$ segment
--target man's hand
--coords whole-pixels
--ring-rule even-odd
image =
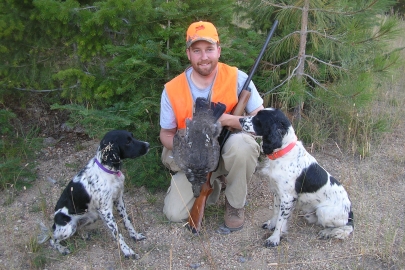
[[[219,122],[220,122],[222,127],[232,127],[230,128],[241,130],[240,121],[239,123],[239,118],[241,118],[241,116],[236,116],[229,114],[224,114],[219,118]]]
[[[244,116],[237,116],[229,114],[223,114],[219,119],[220,122],[223,127],[225,126],[230,127],[234,129],[240,130],[242,129],[240,124],[239,119],[243,117]],[[264,108],[261,104],[256,110],[253,111],[248,115],[252,116],[256,115],[258,111],[262,110]]]

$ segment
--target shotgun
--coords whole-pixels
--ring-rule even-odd
[[[231,113],[232,115],[241,116],[244,114],[244,111],[251,94],[251,90],[248,87],[263,55],[268,44],[278,24],[276,19],[272,27],[262,48],[260,53],[257,58],[244,84],[242,89],[243,89],[239,95],[237,104],[234,108]],[[221,151],[226,141],[229,137],[233,130],[232,128],[228,127],[222,129],[220,136],[218,138],[221,147]]]
[[[206,201],[208,197],[213,191],[210,181],[211,176],[213,172],[209,172],[207,176],[207,180],[201,187],[200,195],[196,199],[194,203],[192,208],[189,213],[188,224],[189,229],[195,234],[200,231],[205,208]],[[277,19],[273,24],[273,25],[262,48],[262,49],[253,66],[243,87],[241,92],[238,97],[238,102],[231,112],[232,115],[242,116],[244,112],[246,106],[251,94],[251,91],[248,87],[257,68],[260,61],[271,38],[278,24]],[[223,146],[233,130],[232,128],[228,127],[222,129],[221,133],[218,139],[220,146],[220,153],[222,150]]]
[[[212,193],[213,189],[210,183],[210,179],[213,172],[209,172],[207,175],[207,179],[205,183],[201,186],[200,196],[196,198],[192,208],[189,213],[188,225],[193,234],[197,234],[200,231],[203,217],[207,198]]]

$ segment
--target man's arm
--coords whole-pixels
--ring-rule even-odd
[[[262,105],[260,106],[256,109],[250,113],[249,112],[249,116],[253,116],[257,114],[259,111],[264,109],[264,106]]]
[[[227,126],[236,129],[241,130],[241,126],[239,120],[239,119],[244,117],[240,116],[236,116],[228,114],[223,114],[219,119],[220,122],[222,126]],[[256,115],[258,111],[262,110],[264,108],[263,105],[262,105],[250,113],[248,114],[251,116],[252,116]]]
[[[167,149],[172,150],[173,146],[173,138],[178,128],[168,129],[161,128],[160,133],[160,140],[161,142]]]

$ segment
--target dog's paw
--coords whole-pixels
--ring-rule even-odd
[[[82,232],[80,235],[83,240],[88,241],[91,239],[91,234],[88,232]]]
[[[146,240],[146,236],[141,233],[136,233],[138,234],[131,235],[131,237],[135,242],[144,240],[145,238]]]
[[[328,228],[321,230],[318,234],[318,238],[321,239],[327,239],[334,238],[343,240],[350,235],[350,234],[353,230],[354,229],[350,226],[342,226],[344,227],[332,228]]]
[[[267,239],[266,238],[265,245],[263,246],[268,247],[274,247],[278,246],[280,242],[280,238],[272,236]]]
[[[70,250],[68,248],[64,248],[63,251],[60,252],[61,254],[65,256],[66,255],[70,254]]]
[[[125,259],[139,259],[139,255],[137,254],[130,248],[125,244],[121,244],[121,249],[123,253]]]
[[[135,252],[134,254],[124,255],[125,260],[126,259],[131,259],[129,258],[136,260],[137,260],[141,257],[137,254]]]
[[[272,224],[270,219],[269,221],[267,221],[262,224],[262,228],[264,229],[268,229],[269,230],[274,231],[275,227],[276,226]]]
[[[53,240],[52,238],[50,241],[51,246],[58,250],[62,255],[68,255],[70,252],[70,250],[66,247],[62,245],[58,242]]]
[[[267,247],[274,247],[278,246],[279,243],[278,242],[274,242],[270,240],[266,240],[264,246]]]
[[[323,229],[325,230],[321,230],[318,234],[318,239],[326,240],[331,238],[332,237],[331,234],[331,230],[329,229]]]

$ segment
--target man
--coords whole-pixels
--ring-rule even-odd
[[[248,76],[242,71],[219,62],[221,50],[218,33],[214,25],[208,22],[200,21],[190,25],[187,31],[186,42],[186,52],[191,65],[181,74],[166,84],[161,99],[160,123],[161,127],[160,139],[164,147],[162,155],[162,162],[169,168],[177,173],[173,175],[170,186],[165,198],[163,211],[169,220],[176,222],[180,222],[188,218],[188,212],[192,207],[195,199],[193,195],[191,183],[187,179],[185,175],[175,163],[172,156],[173,138],[177,130],[186,128],[185,119],[192,117],[194,101],[199,97],[204,97],[211,101],[224,103],[227,107],[226,112],[219,119],[221,125],[241,130],[239,120],[240,116],[234,116],[229,114],[238,101],[238,96]],[[222,184],[226,185],[225,194],[225,226],[231,231],[236,231],[242,229],[244,224],[244,208],[247,192],[247,184],[254,172],[260,148],[252,136],[239,132],[231,134],[222,149],[218,169],[212,173],[211,182],[214,190],[207,199],[207,205],[213,204],[218,200]],[[252,81],[249,85],[251,96],[246,107],[246,112],[250,115],[254,115],[263,108],[263,101]],[[226,175],[226,184],[220,181],[222,175]]]

